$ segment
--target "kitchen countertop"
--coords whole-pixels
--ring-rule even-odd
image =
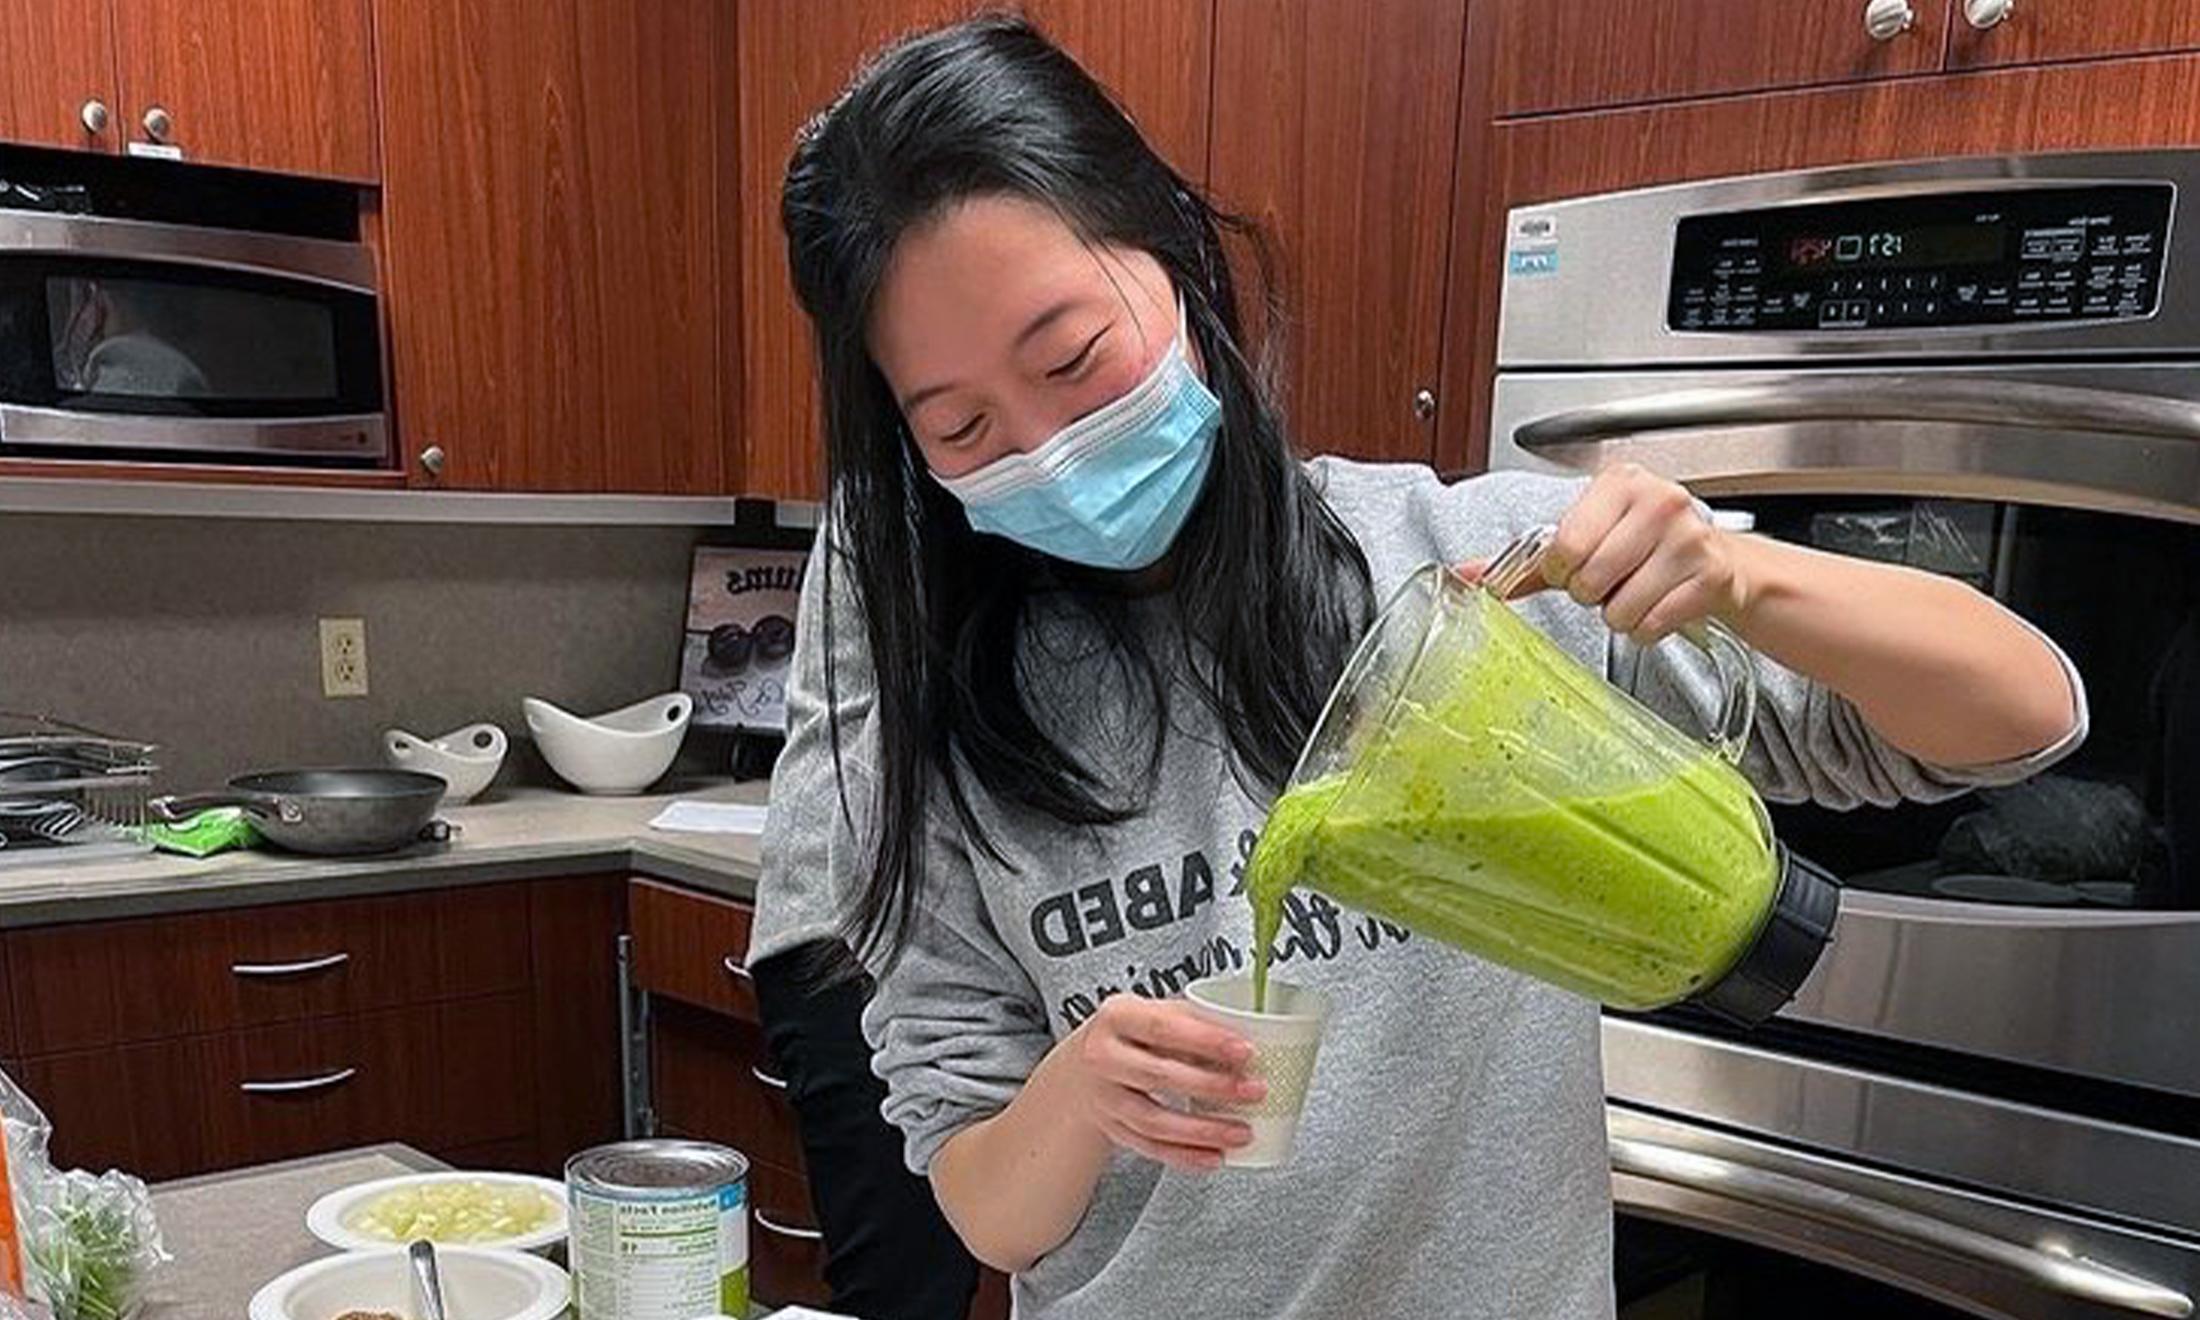
[[[312,1237],[305,1228],[305,1212],[321,1195],[363,1181],[449,1167],[409,1145],[385,1144],[164,1183],[153,1188],[154,1206],[172,1262],[155,1275],[143,1320],[243,1320],[254,1294],[274,1277],[334,1251]],[[751,1310],[752,1320],[767,1314],[760,1306]]]
[[[142,1320],[243,1320],[253,1294],[279,1274],[333,1252],[305,1230],[305,1213],[325,1193],[369,1180],[447,1167],[426,1154],[394,1143],[163,1183],[153,1188],[153,1202],[164,1241],[174,1260],[153,1276],[152,1294]]]
[[[160,853],[107,861],[0,869],[0,929],[61,923],[603,871],[630,871],[746,899],[752,897],[761,857],[759,836],[659,831],[647,822],[676,799],[763,804],[769,781],[734,782],[720,779],[674,783],[669,792],[632,797],[597,797],[540,788],[507,789],[440,814],[460,829],[453,841],[365,858],[319,858],[259,849],[234,851],[202,860]]]

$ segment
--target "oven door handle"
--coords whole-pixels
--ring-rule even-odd
[[[1870,374],[1666,391],[1573,409],[1525,422],[1514,431],[1515,444],[1525,450],[1617,439],[1649,432],[1722,429],[1809,422],[1864,422],[1965,424],[2200,442],[2200,404],[2121,391],[2025,382]]]
[[[1939,1253],[2010,1273],[2056,1294],[2141,1315],[2172,1317],[2192,1317],[2195,1305],[2187,1294],[2080,1256],[2021,1244],[1918,1211],[1741,1162],[1633,1138],[1614,1137],[1608,1142],[1614,1171],[1935,1250]]]

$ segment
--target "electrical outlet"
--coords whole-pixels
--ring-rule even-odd
[[[321,618],[319,622],[320,662],[323,693],[327,697],[366,696],[369,690],[364,619],[358,618]]]

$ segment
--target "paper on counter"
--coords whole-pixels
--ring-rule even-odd
[[[766,808],[761,805],[701,802],[681,800],[671,803],[649,822],[651,828],[669,831],[760,835],[765,824]]]

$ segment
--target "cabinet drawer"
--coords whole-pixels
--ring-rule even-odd
[[[745,963],[753,917],[752,905],[637,879],[630,884],[629,906],[634,978],[642,989],[753,1022],[760,1021],[754,990]]]
[[[450,1003],[414,1006],[364,1015],[48,1056],[22,1065],[21,1080],[55,1124],[55,1155],[64,1165],[119,1166],[152,1180],[390,1140],[405,1141],[439,1153],[532,1137],[535,1082],[527,995],[514,993]]]
[[[772,1305],[828,1306],[832,1298],[824,1277],[825,1251],[804,1180],[799,1172],[761,1163],[752,1165],[750,1176],[750,1241],[752,1289],[757,1300]]]
[[[32,1055],[326,1017],[525,987],[530,974],[525,886],[499,885],[54,927],[10,933],[5,940],[8,982],[17,1020],[19,1053]]]

